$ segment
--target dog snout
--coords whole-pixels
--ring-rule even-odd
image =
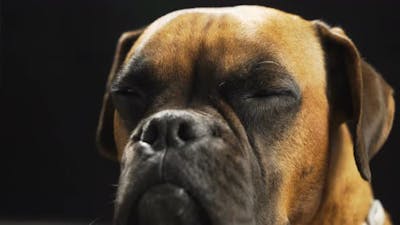
[[[140,137],[140,141],[147,143],[155,150],[161,150],[167,148],[174,148],[183,147],[187,144],[195,142],[204,137],[215,135],[210,126],[201,116],[194,113],[181,110],[167,110],[158,113],[151,117],[142,127]]]

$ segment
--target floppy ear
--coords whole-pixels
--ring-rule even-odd
[[[106,157],[115,160],[117,159],[117,153],[116,144],[114,138],[114,126],[113,122],[114,118],[114,111],[115,109],[110,96],[109,90],[112,80],[119,70],[124,61],[126,56],[136,40],[140,36],[144,29],[139,30],[131,31],[123,33],[119,39],[113,61],[112,67],[108,77],[105,93],[103,99],[103,103],[99,118],[96,136],[96,142],[101,154]]]
[[[331,101],[334,113],[340,111],[341,117],[349,125],[354,145],[354,155],[358,169],[364,179],[370,181],[371,175],[369,164],[370,159],[377,153],[385,141],[391,129],[394,115],[394,105],[393,90],[376,70],[361,58],[359,53],[352,41],[346,35],[342,29],[336,27],[332,28],[320,21],[314,21],[318,33],[325,52],[325,61],[328,74],[328,95]]]

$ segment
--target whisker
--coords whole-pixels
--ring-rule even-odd
[[[95,223],[97,223],[101,218],[102,217],[98,217],[96,218],[89,223],[89,225],[95,225]]]

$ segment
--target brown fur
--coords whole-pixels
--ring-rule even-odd
[[[189,85],[193,68],[191,62],[194,57],[207,56],[200,59],[200,63],[211,61],[218,61],[220,80],[231,71],[241,66],[241,62],[248,60],[249,56],[264,54],[285,67],[298,83],[302,94],[302,106],[291,130],[287,133],[285,138],[275,143],[272,147],[279,150],[279,154],[262,154],[261,159],[267,169],[272,163],[281,170],[282,182],[277,194],[278,208],[278,224],[285,224],[288,220],[292,224],[336,224],[340,225],[361,224],[366,218],[373,196],[370,184],[359,175],[353,152],[353,140],[348,126],[336,115],[337,111],[333,110],[327,93],[329,72],[326,68],[326,51],[320,40],[324,38],[317,30],[315,22],[307,21],[297,16],[272,9],[260,7],[241,7],[243,8],[199,9],[176,12],[161,18],[149,26],[135,43],[125,58],[123,63],[128,64],[139,50],[141,54],[152,55],[149,59],[157,70],[152,74],[165,81],[179,79],[182,93],[169,93],[169,97],[174,99],[174,104],[178,104],[187,93],[184,87]],[[114,134],[118,160],[122,157],[129,134],[116,111],[114,117]],[[393,117],[394,103],[389,90],[384,97],[389,96],[386,101],[388,117],[372,153],[371,157],[377,152],[389,133]],[[332,32],[346,48],[354,48],[352,57],[359,57],[354,45],[341,29],[335,28],[331,29],[324,27],[325,36]],[[198,49],[192,46],[195,43],[201,43],[204,48]],[[263,136],[258,136],[258,144],[263,145]],[[258,48],[249,47],[252,42],[259,43]],[[210,18],[221,18],[216,22],[211,22]],[[356,85],[363,80],[354,80],[352,84]],[[364,109],[355,107],[353,113]],[[231,120],[238,122],[233,114]],[[224,110],[231,111],[228,105]],[[385,224],[390,224],[389,218]],[[354,67],[357,71],[362,68]],[[205,31],[207,36],[202,35]]]

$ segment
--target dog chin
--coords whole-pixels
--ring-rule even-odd
[[[166,183],[154,186],[141,195],[137,205],[132,208],[132,212],[127,221],[127,225],[185,225],[189,224],[194,225],[206,225],[211,224],[207,215],[198,202],[184,189],[175,185]]]
[[[226,157],[225,152],[232,151],[234,144],[219,138],[204,138],[203,140],[179,149],[170,149],[164,153],[160,151],[156,152],[151,149],[149,145],[139,142],[132,144],[125,151],[125,156],[121,162],[122,168],[115,205],[114,225],[154,225],[158,224],[171,225],[189,224],[194,225],[226,225],[230,224],[255,225],[254,208],[254,187],[251,180],[254,176],[250,167],[254,165],[245,157]]]

